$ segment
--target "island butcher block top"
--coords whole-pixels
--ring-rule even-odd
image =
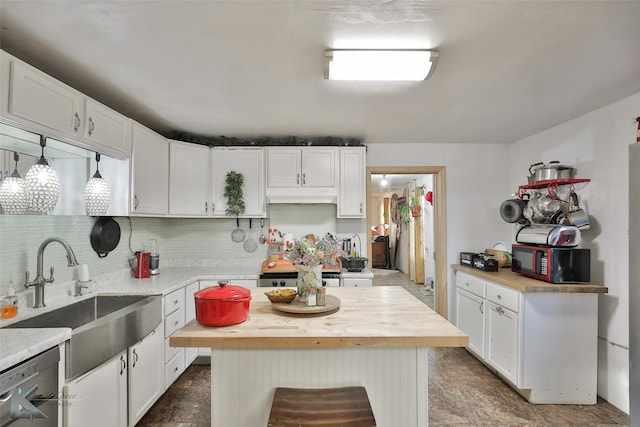
[[[194,320],[170,336],[170,346],[177,347],[249,348],[327,348],[350,347],[463,347],[468,345],[468,336],[401,287],[393,286],[377,286],[373,287],[346,287],[327,289],[327,293],[340,299],[340,307],[338,311],[327,314],[299,314],[283,312],[273,309],[262,288],[251,289],[252,297],[248,319],[240,324],[224,327],[204,327]],[[292,304],[298,304],[296,299]]]

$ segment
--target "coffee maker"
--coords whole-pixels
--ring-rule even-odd
[[[159,258],[157,240],[152,238],[149,242],[150,255],[149,256],[149,275],[155,275],[159,274]]]

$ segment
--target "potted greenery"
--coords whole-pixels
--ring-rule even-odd
[[[227,203],[226,214],[230,216],[239,216],[245,212],[245,205],[243,195],[243,190],[244,178],[243,174],[235,171],[229,171],[226,176],[226,181],[224,195],[227,199]]]

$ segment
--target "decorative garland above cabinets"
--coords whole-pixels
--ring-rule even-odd
[[[169,135],[169,139],[177,140],[187,142],[213,147],[214,146],[344,146],[365,146],[361,138],[323,136],[325,137],[299,137],[295,136],[277,137],[272,137],[268,136],[262,137],[249,137],[245,138],[221,136],[210,137],[191,134],[192,133],[174,131]]]

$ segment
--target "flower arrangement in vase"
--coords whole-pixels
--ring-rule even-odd
[[[322,239],[313,234],[309,234],[300,239],[296,240],[285,255],[285,258],[291,261],[298,266],[298,298],[301,303],[305,303],[309,290],[317,288],[322,286],[322,271],[323,265],[333,265],[337,263],[341,242],[335,237],[328,232]]]

